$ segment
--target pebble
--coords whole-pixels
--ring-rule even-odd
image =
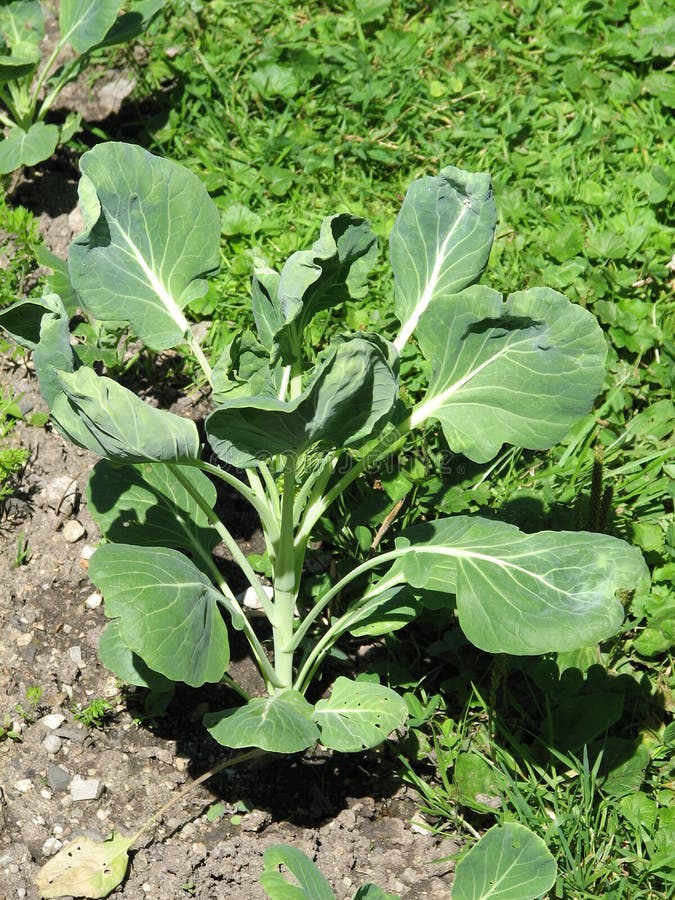
[[[62,745],[62,740],[54,734],[49,734],[42,740],[42,745],[49,755],[58,753]]]
[[[100,780],[91,778],[84,778],[79,775],[75,775],[70,785],[70,794],[74,802],[99,799],[103,791],[103,784]]]
[[[42,853],[46,858],[54,855],[60,850],[63,845],[61,841],[54,837],[51,837],[46,839],[42,847]]]
[[[32,789],[32,781],[29,779],[21,779],[14,783],[14,788],[21,793],[26,793]]]
[[[82,666],[83,660],[81,648],[79,645],[74,645],[69,648],[68,653],[69,658],[79,666]]]
[[[65,722],[66,718],[63,714],[49,714],[42,717],[38,722],[51,730],[57,730]]]
[[[85,607],[88,609],[94,609],[98,608],[101,604],[103,600],[102,594],[98,592],[94,592],[85,599]]]
[[[47,768],[47,773],[46,780],[50,788],[55,791],[66,791],[71,781],[71,775],[64,769],[56,764],[50,763]]]
[[[76,543],[85,533],[85,528],[79,520],[71,519],[64,524],[62,533],[64,540],[69,543]]]
[[[80,554],[80,558],[84,560],[89,560],[93,555],[95,551],[95,548],[88,544],[85,544],[82,548]]]

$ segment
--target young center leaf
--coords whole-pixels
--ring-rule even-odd
[[[87,230],[71,244],[69,259],[70,278],[86,309],[100,321],[129,321],[133,330],[149,349],[160,350],[174,346],[182,340],[188,329],[188,323],[182,311],[186,304],[202,295],[206,288],[205,276],[217,269],[219,264],[220,219],[217,208],[197,177],[175,163],[152,155],[140,147],[118,143],[100,144],[81,158],[80,201]]]
[[[391,366],[397,367],[396,355],[391,345],[376,335],[364,334],[337,339],[327,353],[319,359],[310,384],[297,399],[285,402],[269,396],[237,397],[224,401],[207,419],[206,428],[211,446],[221,460],[244,467],[277,454],[300,454],[312,444],[320,444],[331,448],[352,446],[365,441],[380,429],[389,418],[396,402],[398,390],[397,377]]]
[[[402,532],[396,547],[411,549],[395,563],[386,578],[389,583],[393,574],[412,587],[455,594],[460,624],[469,641],[487,652],[530,655],[569,650],[592,645],[616,633],[625,615],[618,592],[644,588],[648,580],[647,567],[640,553],[619,539],[600,534],[580,532],[543,532],[525,535],[514,526],[477,517],[457,516],[417,525]]]
[[[118,462],[174,461],[198,458],[199,438],[196,426],[191,420],[151,407],[130,391],[109,378],[97,376],[91,368],[83,367],[72,373],[58,372],[61,389],[53,404],[51,415],[57,430],[74,443],[99,455]]]
[[[409,189],[390,236],[390,258],[395,281],[395,312],[402,326],[395,343],[399,351],[407,343],[423,314],[434,298],[452,296],[477,280],[485,268],[492,245],[496,223],[496,212],[489,175],[470,173],[448,166],[435,177],[424,177],[415,181]]]
[[[505,301],[498,292],[480,285],[471,287],[452,299],[443,297],[432,301],[420,320],[416,333],[421,351],[433,368],[427,395],[412,413],[413,426],[429,418],[439,419],[450,448],[477,462],[486,462],[495,456],[504,442],[532,449],[546,449],[561,440],[576,421],[589,410],[603,383],[606,343],[595,318],[563,295],[544,287],[511,294]]]
[[[269,297],[271,304],[283,315],[283,326],[274,336],[281,349],[282,360],[286,363],[292,363],[298,358],[303,332],[312,317],[321,310],[331,308],[348,299],[364,296],[367,287],[366,278],[377,257],[377,239],[366,220],[345,214],[324,218],[318,240],[310,250],[296,252],[288,259],[279,276],[276,298]],[[269,278],[266,285],[269,292],[273,282]]]
[[[209,580],[186,556],[175,550],[158,547],[140,547],[122,544],[105,544],[98,549],[91,559],[89,573],[91,580],[104,594],[106,615],[112,619],[119,619],[119,636],[126,646],[140,656],[149,668],[173,681],[182,681],[194,687],[221,679],[229,663],[228,633],[218,605],[220,596]]]
[[[315,744],[319,736],[319,729],[312,719],[313,708],[299,692],[290,689],[269,697],[251,699],[244,706],[206,714],[203,719],[204,724],[212,736],[222,745],[233,748],[257,747],[271,752],[290,753],[299,752]]]

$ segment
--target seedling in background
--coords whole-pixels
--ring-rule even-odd
[[[164,0],[138,0],[128,3],[123,0],[103,0],[99,3],[88,0],[63,0],[59,5],[59,38],[46,58],[42,58],[42,44],[45,34],[46,4],[33,0],[11,0],[0,7],[0,124],[9,130],[0,144],[0,174],[9,173],[25,165],[32,166],[49,158],[59,144],[67,142],[79,129],[79,116],[71,113],[61,127],[45,122],[46,117],[63,88],[85,70],[93,54],[106,48],[133,40],[145,31],[152,19],[164,5]]]
[[[320,520],[369,466],[430,421],[439,421],[451,450],[479,463],[491,460],[505,442],[540,451],[555,444],[590,407],[604,380],[605,341],[593,315],[553,290],[538,287],[506,297],[478,281],[488,261],[497,217],[489,177],[449,167],[412,183],[390,236],[397,334],[340,334],[318,352],[304,342],[307,326],[316,313],[367,295],[367,276],[377,253],[377,240],[366,221],[346,214],[326,218],[313,248],[293,254],[279,272],[259,264],[251,285],[255,332],[243,331],[218,358],[209,361],[191,331],[183,308],[206,291],[206,279],[219,265],[219,213],[199,180],[181,166],[126,144],[103,144],[83,156],[80,196],[86,231],[70,247],[69,274],[84,310],[100,322],[126,320],[136,337],[154,352],[185,345],[201,366],[215,405],[204,425],[211,452],[201,444],[195,422],[147,405],[132,392],[83,364],[70,342],[68,317],[58,295],[21,301],[0,315],[0,324],[30,350],[54,426],[67,438],[104,458],[94,467],[87,490],[88,507],[106,539],[90,561],[89,575],[104,595],[109,623],[100,640],[101,660],[120,678],[160,694],[180,680],[193,686],[224,681],[244,702],[204,716],[204,725],[221,745],[280,753],[299,753],[318,743],[340,752],[357,752],[381,743],[406,721],[407,705],[396,692],[371,680],[337,677],[329,697],[313,702],[311,685],[342,636],[373,638],[403,627],[425,609],[458,622],[469,640],[486,652],[531,655],[587,647],[616,633],[624,616],[617,592],[642,586],[648,574],[640,553],[612,536],[581,532],[523,533],[513,526],[474,515],[424,521],[397,533],[389,521],[390,549],[370,553],[317,594],[303,591],[306,553]],[[239,493],[258,514],[272,575],[271,597],[228,527],[215,513],[216,481]],[[271,627],[271,646],[266,645],[213,559],[213,548],[223,542],[246,579]],[[250,697],[229,675],[228,625],[244,634],[265,685],[265,697]],[[431,373],[424,397],[406,405],[400,392],[399,354],[414,340]],[[337,596],[343,606],[330,615]]]

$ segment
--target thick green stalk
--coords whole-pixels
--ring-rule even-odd
[[[276,551],[274,570],[274,615],[273,620],[274,664],[277,677],[284,688],[290,688],[293,680],[293,634],[294,614],[297,597],[297,582],[294,540],[294,527],[293,514],[295,498],[295,487],[296,467],[294,458],[288,458],[285,466],[281,516],[281,529]]]

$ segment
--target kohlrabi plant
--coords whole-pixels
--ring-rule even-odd
[[[164,4],[164,0],[61,0],[59,7],[59,36],[48,54],[43,54],[42,45],[45,34],[45,14],[48,4],[34,0],[3,0],[0,4],[0,124],[8,130],[5,138],[0,141],[0,174],[9,173],[25,165],[31,166],[50,158],[58,144],[67,142],[79,128],[79,116],[71,113],[61,127],[44,120],[64,86],[78,77],[86,68],[93,54],[102,49],[130,41],[143,33],[152,19]]]
[[[486,652],[525,655],[577,649],[610,638],[621,626],[625,593],[643,586],[647,570],[639,552],[612,536],[579,532],[526,533],[491,518],[464,515],[419,522],[393,535],[383,552],[372,551],[318,591],[305,589],[306,556],[319,522],[366,469],[431,421],[439,422],[451,450],[479,463],[490,461],[505,443],[542,451],[555,443],[590,409],[604,379],[605,340],[592,314],[551,289],[538,287],[504,296],[479,281],[488,260],[495,230],[496,211],[489,177],[449,167],[411,184],[389,239],[397,332],[338,334],[323,348],[306,346],[307,327],[317,313],[368,295],[367,276],[377,253],[377,238],[364,220],[345,213],[326,218],[314,247],[294,253],[279,272],[259,263],[252,281],[253,331],[243,331],[217,359],[209,360],[191,330],[183,309],[204,291],[219,262],[219,212],[195,175],[134,145],[101,144],[81,158],[80,199],[86,231],[71,244],[68,271],[81,306],[100,322],[126,320],[136,337],[155,352],[186,345],[202,367],[213,405],[201,435],[195,422],[149,405],[130,390],[81,363],[70,339],[68,319],[58,295],[23,300],[1,314],[0,323],[30,350],[54,426],[67,438],[101,457],[88,480],[88,506],[105,539],[90,561],[90,578],[103,593],[108,624],[100,640],[101,659],[119,678],[161,693],[175,684],[229,683],[240,702],[204,716],[206,729],[224,746],[293,754],[320,743],[337,751],[356,752],[377,745],[407,720],[404,700],[386,685],[340,675],[318,700],[312,686],[327,657],[343,637],[371,639],[404,627],[426,608],[460,625],[469,641]],[[271,571],[270,585],[259,578],[228,523],[215,513],[218,483],[238,493],[258,515]],[[228,676],[230,629],[245,636],[264,683],[264,696],[250,696]],[[220,543],[230,552],[270,628],[260,630],[216,562],[213,550]],[[412,343],[429,373],[426,391],[412,400],[400,378],[400,355]]]

